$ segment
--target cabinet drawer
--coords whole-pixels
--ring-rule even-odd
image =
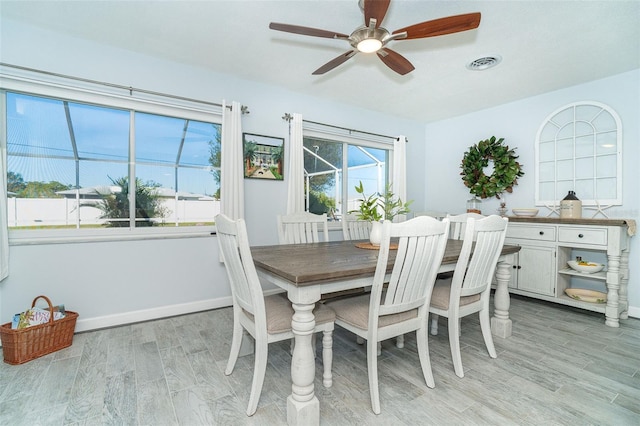
[[[510,224],[507,228],[507,238],[513,238],[544,241],[555,241],[556,237],[556,228],[552,226],[519,226]]]
[[[570,227],[561,227],[559,230],[559,242],[588,244],[607,245],[607,230],[605,229],[584,228]]]

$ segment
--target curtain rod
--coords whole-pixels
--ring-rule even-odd
[[[387,138],[396,140],[399,138],[396,136],[391,136],[380,134],[364,131],[343,127],[324,123],[307,120],[303,119],[302,121],[307,123],[319,125],[334,128],[351,132],[355,132],[368,135]],[[282,118],[287,121],[290,122],[293,118],[292,114],[286,113]]]
[[[122,85],[94,80],[57,73],[21,66],[0,62],[0,66],[22,70],[57,77],[99,85],[125,90],[129,91],[129,95],[133,95],[133,91],[145,94],[164,97],[179,100],[198,103],[213,106],[220,107],[224,106],[222,104],[201,100],[185,97],[158,92]],[[242,105],[241,111],[244,115],[249,113],[247,106]],[[227,108],[231,109],[230,104]]]

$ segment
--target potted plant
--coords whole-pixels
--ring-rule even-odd
[[[392,221],[396,216],[406,214],[410,212],[409,207],[413,200],[404,202],[392,192],[390,184],[386,186],[384,194],[375,193],[365,197],[363,183],[360,181],[358,186],[355,187],[356,192],[361,195],[359,209],[348,212],[355,214],[358,219],[372,222],[372,228],[370,234],[370,240],[372,244],[379,245],[381,236],[381,220],[388,220]]]

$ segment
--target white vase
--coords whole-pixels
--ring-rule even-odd
[[[382,222],[378,221],[372,221],[372,226],[370,232],[370,243],[375,246],[379,246],[381,241],[382,227]]]

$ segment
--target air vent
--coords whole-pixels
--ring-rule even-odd
[[[493,55],[491,56],[487,56],[476,59],[468,63],[466,66],[469,70],[475,70],[479,71],[488,69],[493,67],[497,65],[502,61],[502,57],[498,55]]]

